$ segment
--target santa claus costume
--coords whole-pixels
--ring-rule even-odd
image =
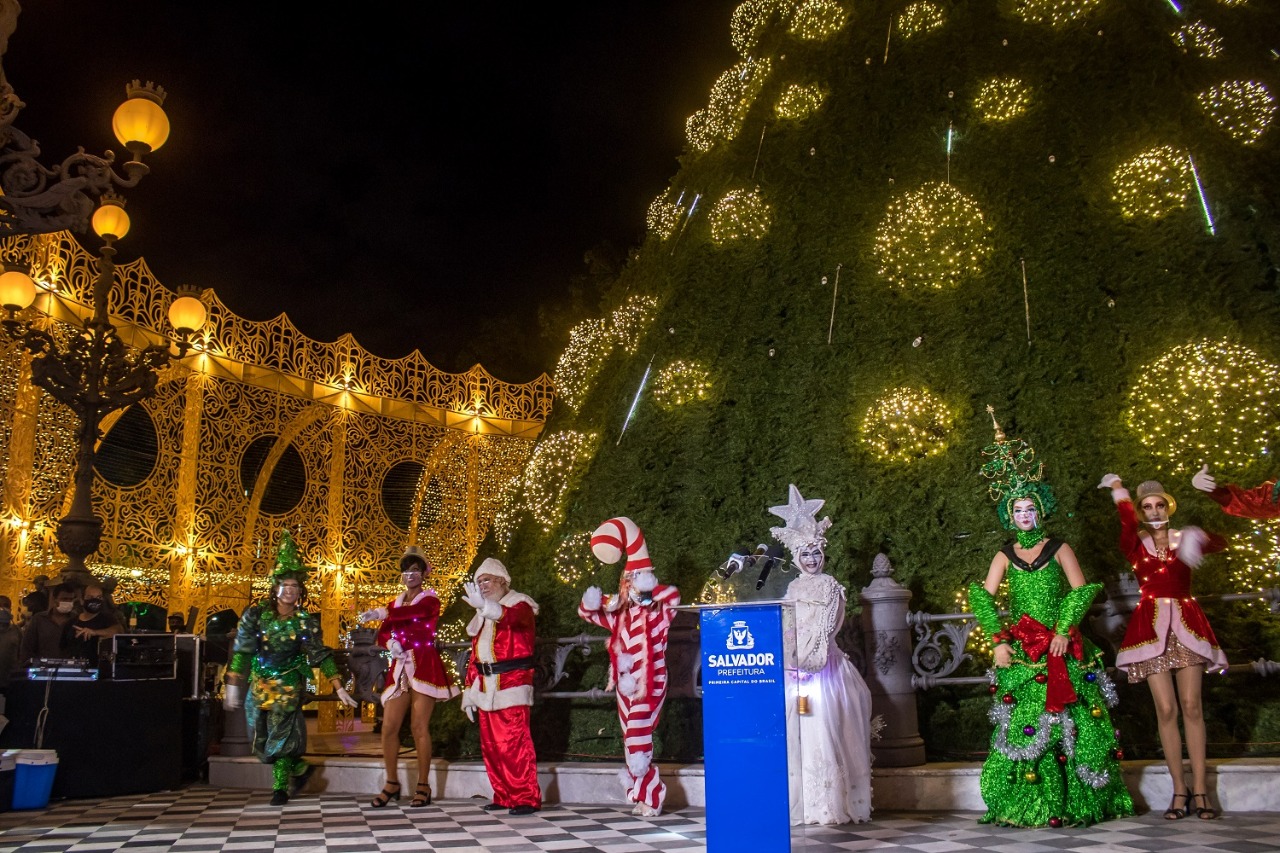
[[[493,792],[493,801],[485,810],[507,808],[515,815],[529,814],[540,809],[542,801],[537,775],[536,755],[530,731],[530,711],[533,700],[537,602],[526,595],[509,589],[510,575],[503,563],[489,557],[476,570],[473,583],[467,584],[465,600],[477,609],[466,629],[472,640],[472,651],[465,677],[461,705],[470,718],[478,712],[482,755]]]
[[[666,650],[670,625],[680,599],[677,587],[658,584],[641,530],[630,518],[620,517],[608,520],[591,535],[591,549],[603,563],[614,563],[626,556],[618,594],[605,597],[597,586],[588,588],[579,607],[579,617],[611,632],[608,648],[611,663],[608,687],[615,687],[620,724],[623,731],[626,765],[619,776],[637,815],[660,815],[667,790],[652,762],[653,736],[667,691]]]

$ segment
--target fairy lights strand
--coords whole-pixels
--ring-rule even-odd
[[[905,387],[892,390],[878,400],[867,410],[860,428],[860,438],[863,445],[882,461],[893,463],[904,463],[939,454],[945,450],[947,437],[954,425],[955,416],[942,400],[927,389]]]
[[[1124,415],[1125,423],[1155,455],[1170,465],[1175,472],[1193,469],[1206,462],[1214,469],[1239,470],[1258,460],[1272,457],[1280,429],[1273,414],[1280,409],[1280,367],[1250,348],[1224,340],[1206,340],[1176,347],[1137,370]]]
[[[826,92],[822,87],[815,84],[811,85],[791,84],[781,93],[775,106],[775,114],[781,119],[791,121],[801,121],[819,110],[826,98]]]
[[[791,20],[788,32],[801,39],[811,41],[819,41],[829,39],[841,30],[847,23],[848,15],[840,5],[832,0],[804,0],[796,8]]]
[[[660,408],[669,411],[689,403],[704,401],[709,398],[712,386],[709,372],[701,363],[681,360],[676,360],[659,370],[654,378],[653,396],[655,402]]]
[[[945,14],[940,7],[926,0],[921,0],[906,7],[896,20],[897,29],[904,39],[910,39],[942,27],[945,23]]]
[[[1113,199],[1120,205],[1123,215],[1128,218],[1141,217],[1157,219],[1185,206],[1193,184],[1190,161],[1185,153],[1168,146],[1160,146],[1141,153],[1136,157],[1120,165],[1113,174]]]
[[[877,229],[873,253],[879,265],[879,273],[895,287],[941,289],[955,286],[964,279],[978,274],[991,251],[990,231],[976,202],[950,184],[934,182],[894,199]]]
[[[1023,115],[1031,104],[1031,88],[1018,78],[993,78],[983,83],[974,101],[974,107],[984,120],[990,122],[1004,122]]]
[[[575,587],[583,580],[591,575],[595,567],[590,548],[591,532],[576,532],[564,538],[558,545],[554,559],[557,579],[566,586]]]
[[[1277,108],[1274,97],[1265,85],[1256,81],[1237,80],[1222,82],[1197,95],[1197,99],[1202,108],[1213,121],[1233,138],[1248,146],[1257,142],[1273,122]]]
[[[1102,0],[1016,0],[1012,11],[1027,23],[1046,24],[1055,29],[1061,28],[1085,16],[1101,5]]]
[[[1198,20],[1187,23],[1171,34],[1171,38],[1185,53],[1203,58],[1215,58],[1221,55],[1223,48],[1223,39],[1213,27]]]

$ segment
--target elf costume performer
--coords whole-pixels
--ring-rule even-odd
[[[259,760],[273,766],[273,805],[284,805],[305,783],[314,768],[301,758],[306,749],[306,728],[301,708],[312,699],[306,692],[307,679],[315,667],[331,682],[340,701],[354,708],[357,704],[343,686],[330,649],[323,645],[319,615],[302,608],[306,601],[305,581],[307,573],[298,556],[296,544],[287,530],[282,532],[271,580],[271,591],[266,601],[250,605],[241,616],[227,671],[224,706],[231,711],[244,707],[252,750]]]
[[[607,687],[615,687],[620,724],[623,731],[626,765],[619,776],[629,800],[635,804],[633,814],[652,816],[660,814],[667,790],[652,762],[654,732],[667,692],[666,650],[670,625],[680,598],[676,587],[658,584],[641,530],[627,517],[610,518],[593,533],[590,542],[594,555],[608,565],[626,559],[617,595],[604,596],[600,587],[591,586],[583,595],[579,609],[580,617],[609,631],[610,676]]]
[[[535,618],[540,606],[528,596],[510,589],[511,576],[501,561],[487,557],[476,570],[473,581],[465,584],[464,600],[477,610],[465,630],[472,638],[472,651],[466,672],[462,706],[469,719],[475,720],[478,711],[482,754],[493,792],[493,801],[482,808],[489,812],[505,808],[513,815],[527,815],[539,811],[541,802],[535,751],[530,730],[530,716],[533,700],[536,630]]]
[[[1102,585],[1086,583],[1070,545],[1048,536],[1042,526],[1057,504],[1029,445],[1021,439],[1008,440],[996,423],[995,443],[982,451],[990,459],[982,467],[1002,525],[1017,536],[994,556],[985,584],[972,583],[969,592],[972,611],[994,645],[995,666],[988,672],[992,702],[989,718],[995,727],[979,785],[988,810],[980,822],[1019,826],[1085,825],[1134,812],[1117,760],[1121,755],[1108,711],[1117,702],[1115,687],[1107,675],[1100,651],[1080,634],[1078,626]],[[1003,617],[994,596],[1007,576],[1009,617]]]

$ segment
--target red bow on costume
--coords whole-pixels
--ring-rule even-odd
[[[1048,676],[1045,709],[1051,713],[1059,713],[1078,698],[1071,683],[1067,670],[1064,656],[1050,655],[1048,659]],[[1046,654],[1055,635],[1054,631],[1025,613],[1010,630],[1013,636],[1020,641],[1023,651],[1033,662],[1037,662]],[[1077,628],[1071,627],[1067,652],[1079,662],[1084,658],[1081,636]]]

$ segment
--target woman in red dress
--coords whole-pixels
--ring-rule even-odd
[[[386,649],[391,658],[385,688],[381,698],[384,711],[381,738],[386,774],[385,788],[371,801],[374,807],[384,807],[391,799],[399,800],[401,787],[398,776],[401,725],[411,710],[410,724],[417,754],[418,776],[415,792],[409,806],[418,807],[431,804],[432,792],[428,781],[432,751],[429,724],[437,700],[454,698],[460,692],[445,669],[436,644],[436,632],[441,606],[435,591],[423,586],[424,578],[432,569],[420,547],[411,544],[400,561],[404,591],[385,607],[360,614],[360,622],[382,620],[375,644]]]
[[[1117,657],[1116,666],[1127,673],[1130,684],[1146,680],[1155,702],[1161,743],[1174,788],[1171,804],[1163,816],[1173,821],[1196,811],[1202,820],[1219,816],[1208,797],[1206,758],[1206,733],[1201,701],[1203,673],[1224,671],[1228,664],[1205,614],[1191,594],[1191,569],[1199,565],[1204,554],[1224,550],[1226,540],[1195,527],[1172,529],[1168,519],[1176,510],[1176,501],[1155,481],[1142,482],[1137,488],[1137,508],[1118,476],[1108,473],[1098,487],[1110,489],[1118,510],[1121,526],[1120,547],[1140,581],[1141,598],[1132,615]],[[1192,772],[1191,792],[1186,786],[1178,721],[1179,705]]]

